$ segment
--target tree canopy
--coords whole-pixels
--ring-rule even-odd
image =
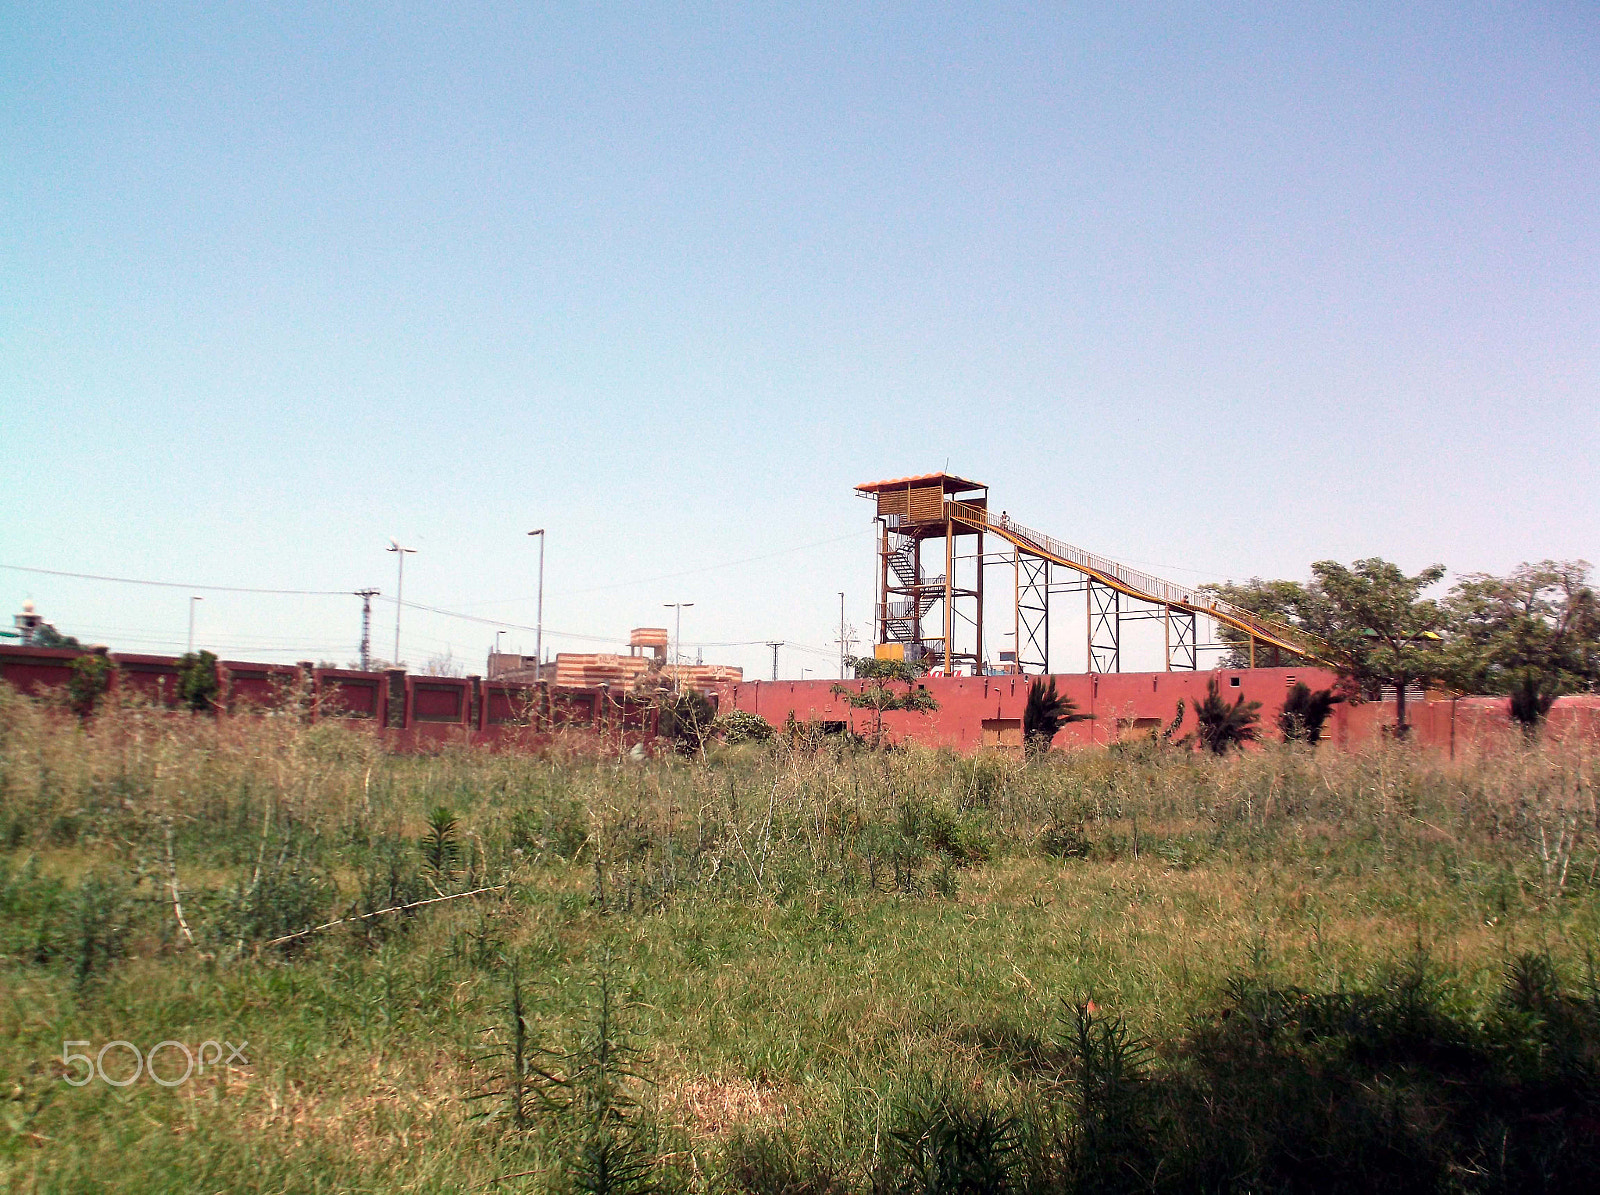
[[[1306,599],[1306,587],[1299,582],[1253,578],[1247,583],[1206,584],[1200,588],[1219,599],[1248,612],[1295,626],[1303,625],[1302,609]],[[1225,668],[1249,668],[1253,664],[1248,632],[1225,623],[1218,623],[1216,630],[1221,641],[1229,645],[1229,651],[1219,663]],[[1284,666],[1302,666],[1307,662],[1302,657],[1281,651],[1274,656],[1275,660]]]
[[[1426,684],[1439,678],[1444,669],[1442,632],[1447,626],[1447,613],[1438,602],[1421,594],[1443,577],[1446,567],[1437,563],[1410,577],[1392,563],[1375,557],[1358,560],[1350,567],[1331,560],[1312,564],[1313,579],[1299,612],[1303,626],[1319,636],[1339,655],[1344,676],[1371,697],[1387,685],[1396,692],[1396,733],[1402,737],[1407,733],[1406,692],[1414,684]]]
[[[905,661],[858,657],[851,660],[857,678],[867,682],[859,691],[844,684],[834,684],[831,691],[853,708],[872,710],[874,714],[873,743],[879,746],[883,740],[883,718],[885,713],[893,711],[925,712],[939,709],[937,701],[926,689],[916,684],[920,674],[916,666]],[[905,684],[904,692],[895,688],[895,684]]]
[[[1447,682],[1460,691],[1511,695],[1513,712],[1525,725],[1538,722],[1557,695],[1591,689],[1600,678],[1600,603],[1588,582],[1589,564],[1585,561],[1548,561],[1521,565],[1507,577],[1475,573],[1462,578],[1452,590],[1445,604],[1450,618],[1450,641],[1444,657]]]
[[[1433,565],[1412,576],[1381,558],[1365,558],[1347,566],[1334,561],[1316,562],[1309,582],[1252,579],[1249,583],[1207,586],[1207,591],[1244,609],[1283,621],[1323,639],[1339,659],[1347,696],[1372,698],[1391,687],[1396,694],[1398,734],[1406,733],[1406,691],[1414,685],[1443,684],[1459,692],[1504,695],[1511,698],[1511,712],[1526,725],[1537,724],[1558,694],[1593,690],[1600,681],[1600,602],[1590,584],[1587,561],[1551,561],[1521,565],[1507,577],[1473,573],[1462,578],[1442,601],[1423,595],[1445,575],[1443,565]],[[1219,626],[1219,635],[1233,647],[1222,666],[1243,667],[1249,664],[1248,633]]]

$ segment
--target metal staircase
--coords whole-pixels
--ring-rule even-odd
[[[921,642],[921,625],[924,617],[942,597],[945,583],[945,575],[925,579],[920,573],[916,539],[906,536],[887,556],[887,562],[902,589],[911,591],[912,596],[885,604],[881,613],[885,635],[889,641],[908,645],[908,658],[912,655],[911,646]]]

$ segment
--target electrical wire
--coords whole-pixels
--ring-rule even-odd
[[[312,590],[191,584],[0,564],[1,569],[48,576],[174,589],[284,596],[356,596],[356,590]],[[566,631],[485,617],[411,601],[400,602],[401,607],[496,629],[543,633],[554,638],[601,644],[616,644],[617,636]],[[305,651],[342,650],[342,645],[294,639],[290,637],[239,635],[214,646],[257,651],[266,654],[292,654]],[[640,583],[705,572],[855,538],[862,533],[853,533],[781,551],[613,586],[592,587],[568,593],[588,593]],[[124,642],[153,646],[173,645],[179,640],[110,628],[85,631],[95,637],[115,637]],[[681,646],[698,648],[766,646],[767,640],[688,643]],[[833,656],[833,649],[786,642],[785,647],[817,656]],[[425,640],[453,648],[451,642],[412,632]],[[394,605],[395,599],[379,593],[372,596]]]
[[[556,591],[546,596],[562,597],[608,591],[704,573],[749,563],[763,561],[865,536],[875,534],[871,529],[816,541],[759,555],[741,558],[679,571],[604,585]],[[535,600],[533,594],[521,597],[498,599],[489,599],[462,604],[469,607]]]
[[[178,583],[72,572],[6,564],[0,564],[0,569],[50,576],[156,587],[256,594],[304,596],[353,596],[356,591],[321,591],[290,589],[277,589]]]

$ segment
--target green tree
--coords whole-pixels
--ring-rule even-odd
[[[1091,719],[1093,715],[1079,713],[1070,697],[1058,693],[1056,681],[1052,675],[1047,687],[1042,679],[1036,679],[1031,683],[1022,721],[1025,754],[1028,759],[1048,753],[1055,736],[1064,725]]]
[[[32,647],[76,649],[83,646],[76,637],[65,635],[60,632],[51,624],[41,623],[33,633]]]
[[[876,747],[883,743],[883,718],[885,713],[893,711],[926,712],[939,709],[938,703],[928,691],[917,684],[921,674],[916,666],[905,661],[858,657],[850,660],[857,678],[867,682],[861,690],[853,689],[844,684],[834,684],[831,691],[853,708],[872,710],[874,715],[872,741]],[[894,687],[900,684],[906,686],[903,692]]]
[[[1590,584],[1588,561],[1522,563],[1510,576],[1468,575],[1454,586],[1446,602],[1452,628],[1446,655],[1445,680],[1463,692],[1510,695],[1512,715],[1528,729],[1535,729],[1559,694],[1592,690],[1600,679],[1600,602]]]
[[[81,718],[86,718],[93,713],[98,702],[109,687],[114,666],[104,652],[92,652],[73,659],[68,684],[68,696],[71,707]]]
[[[1201,589],[1221,600],[1248,612],[1296,627],[1303,626],[1302,611],[1307,601],[1307,587],[1295,581],[1253,579],[1245,584],[1206,584]],[[1219,667],[1236,669],[1249,668],[1253,665],[1249,633],[1220,621],[1216,628],[1219,639],[1230,647],[1219,663]],[[1281,652],[1273,658],[1278,664],[1289,667],[1304,666],[1308,661],[1291,653]],[[1254,662],[1261,663],[1259,655]]]
[[[1217,679],[1213,676],[1208,682],[1207,697],[1195,706],[1197,727],[1191,736],[1202,746],[1218,755],[1224,754],[1230,748],[1254,740],[1257,734],[1258,711],[1261,705],[1258,701],[1246,702],[1242,693],[1231,706],[1221,695]]]
[[[179,694],[182,701],[191,711],[202,712],[212,709],[219,689],[217,670],[217,657],[210,651],[203,650],[198,653],[187,653],[179,659]]]
[[[1447,613],[1439,603],[1421,594],[1444,575],[1444,565],[1432,565],[1409,577],[1395,564],[1375,557],[1359,560],[1349,567],[1332,560],[1312,564],[1313,579],[1297,612],[1302,626],[1323,639],[1340,660],[1341,671],[1351,687],[1368,696],[1376,696],[1383,686],[1392,686],[1396,693],[1396,736],[1403,738],[1410,732],[1406,717],[1406,693],[1409,686],[1437,680],[1445,670],[1443,630],[1447,623]]]

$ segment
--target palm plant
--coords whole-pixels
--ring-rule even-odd
[[[1195,710],[1197,727],[1192,735],[1200,745],[1219,755],[1226,753],[1231,748],[1256,739],[1259,701],[1245,702],[1243,694],[1231,705],[1221,696],[1217,680],[1213,678],[1208,681],[1207,694],[1204,700],[1198,703]]]
[[[1092,719],[1092,715],[1079,713],[1072,699],[1058,692],[1055,677],[1050,677],[1046,686],[1044,679],[1036,679],[1031,683],[1023,717],[1023,732],[1025,755],[1031,759],[1048,752],[1055,736],[1063,726],[1075,722]]]
[[[420,845],[426,867],[436,879],[447,879],[452,875],[459,850],[459,845],[456,837],[457,821],[455,814],[447,807],[441,805],[433,809],[428,815],[428,827]]]
[[[1346,699],[1328,689],[1313,692],[1304,682],[1297,682],[1292,688],[1278,716],[1278,725],[1284,742],[1301,741],[1313,744],[1321,740],[1324,725],[1334,705]]]

